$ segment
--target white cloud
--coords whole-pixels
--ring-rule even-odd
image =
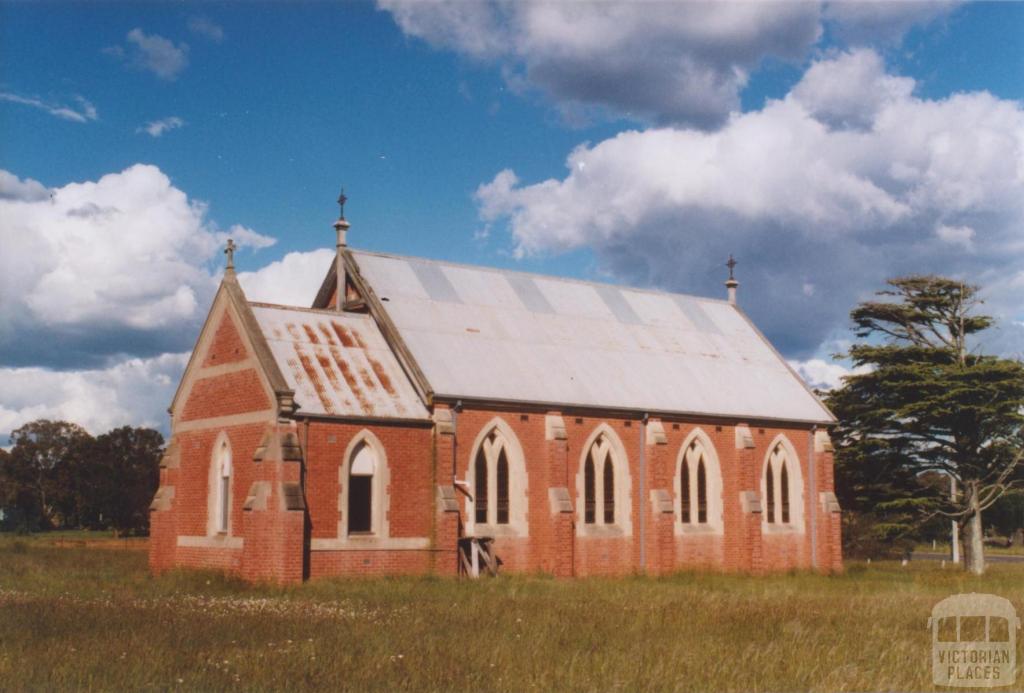
[[[185,126],[185,121],[179,117],[175,116],[171,116],[164,118],[149,122],[144,125],[136,129],[136,133],[146,133],[155,138],[161,137],[165,132]]]
[[[320,249],[309,252],[294,252],[286,254],[282,260],[273,262],[257,271],[238,273],[238,279],[249,300],[263,302],[307,307],[311,306],[336,252],[329,249]]]
[[[739,105],[739,92],[745,85],[750,71],[767,55],[799,60],[820,36],[820,9],[815,3],[739,3],[695,2],[676,3],[516,2],[421,2],[405,0],[381,0],[379,4],[392,14],[404,32],[477,59],[500,61],[514,86],[523,83],[539,87],[565,106],[601,106],[631,117],[667,122],[685,122],[708,126],[716,124]]]
[[[121,46],[112,46],[105,48],[103,52],[118,59],[127,59],[130,65],[138,69],[147,70],[165,80],[174,80],[188,64],[188,45],[182,42],[176,45],[170,40],[156,34],[145,34],[141,28],[134,28],[126,34],[127,50]]]
[[[21,191],[12,198],[0,195],[0,312],[0,364],[78,366],[98,363],[113,354],[150,355],[189,347],[214,290],[223,240],[230,234],[241,247],[264,248],[274,240],[238,225],[224,232],[209,219],[206,204],[188,198],[157,167],[139,164],[92,182],[73,183],[41,193],[38,182],[18,180],[6,171],[0,178],[0,189]]]
[[[0,368],[0,380],[4,385],[0,390],[0,440],[5,440],[11,431],[35,419],[44,418],[67,420],[81,425],[95,435],[121,425],[151,426],[166,430],[167,418],[166,411],[188,359],[189,353],[172,353],[146,359],[131,358],[122,360],[106,368],[68,371],[58,371],[41,368]]]
[[[7,171],[0,169],[0,200],[37,201],[47,199],[51,192],[38,181],[31,179],[21,179]]]
[[[78,106],[48,102],[35,97],[27,97],[7,92],[0,92],[0,100],[28,106],[42,110],[51,115],[69,121],[82,123],[98,120],[98,112],[94,105],[82,96],[75,96],[74,100]]]
[[[637,120],[715,127],[739,108],[739,96],[750,76],[768,56],[799,63],[818,42],[823,30],[822,4],[815,2],[549,2],[542,0],[467,2],[463,1],[377,0],[406,34],[426,40],[435,47],[450,49],[480,61],[499,62],[511,86],[536,86],[552,97],[565,111],[597,107]],[[900,34],[915,23],[931,21],[954,6],[947,3],[865,3],[879,8],[829,8],[832,26],[859,40],[872,27],[886,26],[885,34]]]
[[[941,224],[936,227],[936,236],[943,242],[954,245],[958,245],[968,251],[972,251],[974,247],[973,242],[975,235],[975,230],[967,226],[950,226]]]
[[[915,84],[913,79],[885,74],[883,61],[878,54],[870,50],[859,50],[854,52],[840,55],[832,59],[815,63],[808,69],[792,92],[792,97],[801,103],[813,117],[835,128],[867,128],[873,123],[880,110],[911,97]]]
[[[194,17],[189,20],[188,25],[189,30],[194,34],[215,43],[221,43],[224,39],[224,33],[223,28],[211,20],[205,17]]]
[[[914,97],[912,80],[886,74],[877,55],[863,50],[819,60],[785,99],[769,102],[762,110],[734,115],[718,133],[668,128],[624,132],[598,144],[580,146],[568,156],[566,177],[523,185],[513,171],[503,171],[476,192],[485,223],[508,222],[519,256],[592,248],[604,269],[628,281],[708,294],[723,277],[721,264],[731,251],[738,257],[741,302],[783,350],[792,355],[808,355],[825,336],[844,325],[850,307],[892,275],[920,271],[943,272],[985,284],[1000,279],[1024,262],[1024,111],[1020,103],[999,99],[985,92],[961,93],[937,101]],[[1006,316],[1021,311],[1011,291],[991,298],[987,307]],[[968,227],[975,252],[966,257],[961,249]]]
[[[858,367],[851,369],[839,363],[827,361],[819,358],[815,358],[804,361],[789,360],[789,364],[801,377],[809,387],[822,390],[830,390],[842,386],[844,377],[855,374],[861,374],[869,371],[868,367]]]
[[[895,42],[908,30],[915,25],[926,25],[944,17],[961,4],[963,0],[841,0],[828,3],[825,8],[825,17],[834,28],[839,37],[852,44],[862,44],[881,41]]]

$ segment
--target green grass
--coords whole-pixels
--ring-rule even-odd
[[[663,579],[636,578],[559,581],[540,577],[502,578],[472,582],[441,579],[323,580],[292,588],[246,585],[213,573],[180,572],[153,579],[146,573],[145,552],[48,547],[42,542],[0,539],[0,690],[216,690],[239,689],[588,691],[681,690],[777,691],[782,690],[931,690],[930,639],[926,624],[932,605],[944,596],[963,591],[993,592],[1010,598],[1023,615],[1022,567],[997,565],[981,580],[935,563],[852,565],[844,576],[832,577],[800,574],[759,578],[709,574],[685,574]]]
[[[1010,547],[994,545],[985,545],[984,550],[985,556],[994,555],[1003,555],[1024,556],[1024,546],[1016,545]],[[917,552],[950,554],[950,546],[949,542],[936,542],[934,550],[932,542],[920,543],[916,548]]]

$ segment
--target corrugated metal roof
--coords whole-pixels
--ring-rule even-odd
[[[276,361],[295,397],[301,414],[412,419],[428,419],[428,413],[371,316],[363,314],[304,309],[253,303],[252,310]]]
[[[832,417],[779,355],[738,309],[724,301],[432,261],[363,252],[352,252],[362,275],[374,290],[437,396],[730,416],[735,417],[828,423]]]

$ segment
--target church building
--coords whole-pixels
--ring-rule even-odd
[[[151,511],[150,568],[156,573],[177,567],[216,568],[248,579],[287,582],[337,575],[544,573],[559,577],[666,573],[695,568],[729,571],[841,570],[840,510],[833,491],[832,449],[827,430],[835,419],[738,307],[730,260],[727,301],[349,249],[343,197],[336,256],[309,307],[249,302],[235,275],[229,241],[227,269],[169,411],[172,429]]]

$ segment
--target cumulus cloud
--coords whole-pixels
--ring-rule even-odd
[[[157,167],[139,164],[90,182],[73,183],[44,192],[34,180],[21,181],[7,171],[0,175],[0,190],[15,192],[0,196],[0,353],[0,362],[7,366],[97,367],[118,353],[146,357],[189,349],[216,287],[222,243],[230,234],[241,247],[264,248],[274,240],[238,225],[224,231],[209,219],[207,205],[187,197]]]
[[[21,179],[7,171],[0,169],[0,200],[25,201],[36,201],[48,199],[50,193],[48,189],[38,181],[31,179]]]
[[[435,47],[453,50],[478,61],[499,63],[512,86],[531,85],[547,93],[565,110],[594,107],[637,120],[665,124],[685,124],[704,128],[717,127],[739,107],[739,96],[752,74],[767,56],[799,63],[820,40],[824,24],[822,4],[815,2],[548,2],[543,0],[468,2],[460,1],[378,0],[378,4],[390,13],[404,33],[425,40]],[[856,39],[883,25],[887,34],[900,34],[915,23],[931,21],[949,11],[953,3],[871,2],[829,7],[830,25]]]
[[[826,4],[825,18],[839,37],[852,44],[861,44],[880,41],[894,42],[903,36],[913,25],[925,25],[945,17],[963,2],[959,0],[854,0],[842,0]]]
[[[335,255],[335,251],[328,249],[319,249],[311,252],[293,252],[286,254],[282,260],[273,262],[254,272],[243,272],[238,274],[239,281],[249,300],[287,305],[304,306],[311,306],[326,273]]]
[[[94,105],[82,96],[74,96],[75,106],[45,101],[35,97],[28,97],[8,92],[0,92],[0,101],[4,101],[29,106],[43,111],[58,118],[74,122],[84,123],[98,119],[98,112]]]
[[[450,2],[419,2],[404,0],[381,0],[380,5],[390,12],[405,33],[482,60],[500,61],[514,82],[535,85],[563,104],[606,107],[620,114],[663,122],[683,122],[706,126],[715,125],[739,105],[739,94],[753,68],[767,55],[798,60],[819,39],[820,11],[815,3],[724,3],[712,2],[652,3]]]
[[[821,390],[829,390],[841,387],[846,376],[868,372],[868,367],[849,368],[843,364],[818,358],[813,358],[803,361],[789,360],[789,364],[792,369],[797,372],[810,388]]]
[[[188,23],[189,30],[195,35],[215,43],[221,43],[224,39],[224,33],[223,28],[208,18],[199,16],[191,18]]]
[[[119,361],[108,367],[84,370],[58,371],[35,367],[23,368],[0,367],[0,380],[4,385],[0,390],[0,441],[6,440],[11,431],[31,421],[41,418],[67,420],[81,425],[95,435],[121,425],[152,426],[166,431],[167,409],[189,356],[188,352],[167,354],[147,359],[132,358]]]
[[[141,28],[134,28],[126,34],[126,46],[109,46],[102,51],[115,58],[126,61],[132,67],[150,72],[165,80],[173,80],[188,66],[188,45],[183,42],[176,45],[170,40],[156,34],[145,34]]]
[[[146,124],[136,129],[136,133],[145,133],[155,138],[161,137],[165,132],[185,126],[185,121],[179,117],[175,116],[171,116],[146,123]]]
[[[850,307],[895,274],[935,271],[990,285],[1018,275],[1024,254],[1019,232],[1024,225],[1024,110],[1018,102],[999,99],[986,92],[960,93],[938,101],[915,97],[913,80],[887,74],[878,56],[868,49],[822,58],[784,100],[771,101],[758,111],[734,115],[719,132],[666,128],[624,132],[599,144],[580,146],[568,156],[566,177],[524,185],[512,171],[504,171],[476,191],[481,215],[488,224],[508,223],[519,256],[591,247],[603,269],[627,281],[705,294],[721,291],[722,261],[732,252],[738,257],[741,303],[787,355],[806,359],[825,338],[843,327]],[[1019,315],[1018,293],[992,290],[987,308],[1005,316]],[[838,93],[832,85],[841,83],[851,93]],[[969,240],[973,253],[962,252]]]

